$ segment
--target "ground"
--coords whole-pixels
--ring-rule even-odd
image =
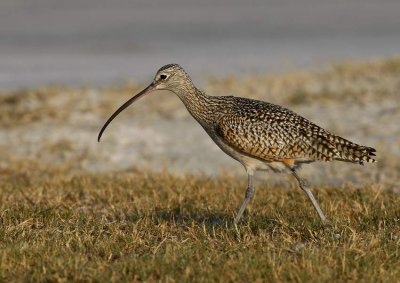
[[[62,171],[37,172],[34,176],[1,171],[0,281],[96,281],[100,282],[155,281],[173,282],[177,281],[270,282],[298,281],[307,282],[396,282],[400,276],[400,197],[377,184],[365,186],[347,185],[336,187],[325,186],[316,191],[316,197],[332,223],[323,226],[304,193],[293,182],[289,188],[264,185],[258,187],[255,199],[239,225],[233,225],[233,216],[243,197],[245,182],[231,176],[209,177],[188,175],[180,177],[165,173],[122,172],[104,175],[80,174],[66,178]]]
[[[315,71],[299,71],[277,75],[255,75],[238,78],[210,79],[203,87],[209,94],[232,94],[260,99],[286,106],[334,132],[377,149],[377,163],[363,166],[344,163],[318,163],[305,167],[301,172],[308,180],[315,195],[330,221],[329,225],[322,225],[311,204],[290,175],[258,174],[256,196],[238,226],[233,225],[233,218],[244,196],[246,179],[243,169],[223,154],[190,118],[178,99],[166,94],[150,96],[116,119],[107,130],[100,145],[96,140],[98,131],[107,117],[129,97],[144,86],[133,84],[110,88],[74,88],[58,86],[1,93],[0,101],[0,281],[101,281],[162,281],[166,282],[183,281],[260,281],[332,282],[345,281],[368,282],[396,282],[400,276],[400,220],[399,175],[400,109],[399,105],[400,61],[397,57],[365,63],[346,63]]]

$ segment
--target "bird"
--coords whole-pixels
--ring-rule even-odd
[[[297,181],[299,188],[305,192],[323,223],[329,223],[313,194],[307,181],[300,176],[298,172],[301,165],[317,161],[341,161],[362,164],[366,162],[377,162],[374,158],[376,152],[374,148],[357,144],[328,131],[290,110],[281,106],[266,102],[247,98],[232,96],[210,96],[195,86],[187,72],[179,64],[167,64],[159,69],[150,85],[127,101],[110,116],[101,129],[98,135],[98,143],[106,128],[116,116],[133,103],[148,94],[157,90],[165,90],[175,93],[183,103],[191,115],[203,128],[220,149],[228,155],[242,164],[247,174],[247,187],[244,198],[234,219],[234,223],[238,224],[249,203],[255,194],[254,177],[255,172],[262,171],[286,172],[292,174]]]

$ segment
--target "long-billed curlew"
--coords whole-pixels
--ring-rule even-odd
[[[322,221],[326,222],[326,218],[319,205],[305,181],[298,174],[296,169],[303,163],[309,163],[315,161],[327,161],[336,160],[362,164],[366,162],[376,162],[371,156],[375,156],[376,149],[370,147],[359,145],[329,132],[306,119],[283,107],[266,102],[233,96],[209,96],[195,87],[191,79],[181,66],[177,64],[168,64],[159,69],[153,81],[149,86],[122,105],[105,123],[98,136],[98,142],[104,131],[111,121],[122,111],[139,98],[155,90],[167,90],[176,94],[184,104],[189,112],[200,124],[219,147],[227,154],[241,163],[244,167],[248,176],[248,184],[244,199],[236,216],[234,222],[238,223],[243,213],[254,194],[253,176],[256,171],[270,169],[274,171],[286,171],[291,172],[298,182],[299,186],[307,195]]]

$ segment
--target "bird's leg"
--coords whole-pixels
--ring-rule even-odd
[[[297,180],[301,189],[305,192],[312,203],[320,218],[323,223],[327,222],[327,219],[321,209],[318,203],[305,181],[305,180],[300,177],[297,173],[294,168],[291,168],[292,173]]]
[[[253,183],[253,174],[252,172],[248,172],[248,184],[244,199],[236,216],[233,223],[238,224],[239,221],[242,215],[248,204],[252,198],[255,192],[255,189]]]

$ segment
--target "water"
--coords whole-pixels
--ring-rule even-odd
[[[239,74],[249,72],[279,71],[294,68],[306,68],[324,65],[333,61],[372,58],[396,55],[400,54],[400,1],[376,0],[325,1],[313,0],[287,1],[202,1],[164,0],[142,1],[119,0],[115,1],[97,0],[77,0],[63,1],[41,0],[30,1],[14,0],[1,0],[0,8],[0,90],[18,89],[50,84],[91,85],[106,85],[122,83],[126,80],[142,81],[151,79],[154,73],[161,65],[172,62],[181,63],[194,77],[197,83],[209,75]]]

